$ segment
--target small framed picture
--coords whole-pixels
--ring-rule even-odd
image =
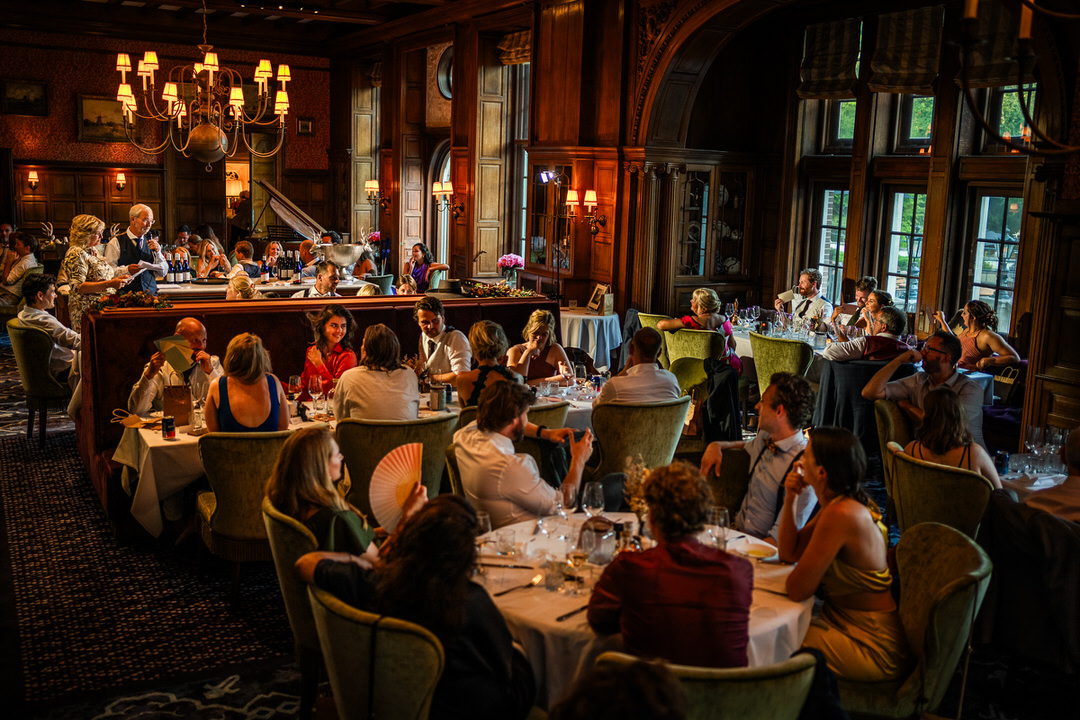
[[[107,143],[126,142],[127,138],[122,115],[122,104],[113,98],[96,96],[78,95],[77,100],[77,139],[81,142],[102,142]]]
[[[312,117],[297,117],[297,127],[296,131],[298,136],[311,136],[315,135],[315,119]]]
[[[2,90],[2,112],[6,114],[44,117],[48,115],[48,97],[46,84],[42,82],[15,80],[4,80]]]
[[[590,297],[587,308],[591,311],[598,312],[602,310],[604,303],[604,297],[609,291],[609,285],[597,283]]]

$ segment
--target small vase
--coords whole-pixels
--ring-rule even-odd
[[[503,275],[508,286],[515,289],[517,285],[517,278],[518,272],[516,268],[507,268],[503,270]]]

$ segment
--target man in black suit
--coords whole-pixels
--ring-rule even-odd
[[[135,204],[129,211],[130,224],[126,231],[112,238],[105,247],[105,258],[122,274],[134,275],[144,266],[146,270],[117,292],[123,293],[139,291],[145,291],[153,295],[157,294],[156,278],[164,277],[168,269],[167,263],[162,253],[157,239],[149,234],[154,221],[153,211],[147,205]],[[148,267],[139,263],[149,263]]]

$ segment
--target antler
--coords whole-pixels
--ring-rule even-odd
[[[120,223],[113,223],[110,229],[110,238],[115,237],[118,233],[121,227]]]
[[[50,222],[41,222],[40,225],[47,238],[53,239],[54,235],[54,225]]]

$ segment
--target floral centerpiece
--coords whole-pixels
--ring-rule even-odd
[[[515,284],[518,270],[524,268],[524,261],[522,257],[513,253],[508,253],[500,257],[497,262],[497,265],[506,280],[507,284]]]
[[[89,306],[90,310],[102,311],[107,309],[126,308],[141,308],[164,309],[172,307],[172,302],[167,296],[155,295],[143,291],[121,294],[109,294],[101,296]]]

